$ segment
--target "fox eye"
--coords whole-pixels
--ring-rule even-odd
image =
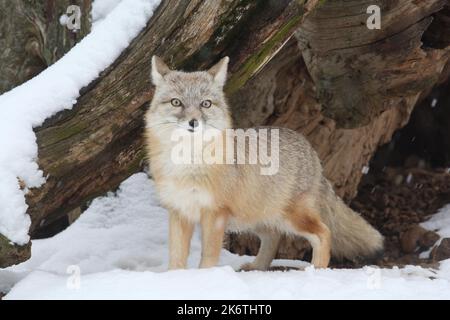
[[[177,98],[173,98],[171,101],[172,106],[177,107],[178,107],[182,106],[182,102],[178,99]]]
[[[209,100],[206,100],[202,101],[200,105],[202,106],[200,107],[207,108],[211,107],[212,102]]]

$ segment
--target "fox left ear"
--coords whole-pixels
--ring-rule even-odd
[[[226,81],[227,75],[227,71],[228,67],[229,57],[225,56],[227,57],[222,58],[219,62],[209,69],[207,72],[212,75],[215,82],[217,84],[221,87],[223,87]]]

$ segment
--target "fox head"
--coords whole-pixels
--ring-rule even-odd
[[[153,56],[151,73],[152,81],[155,86],[155,92],[148,112],[146,117],[147,127],[155,131],[163,131],[177,129],[182,129],[192,133],[205,129],[223,130],[232,127],[230,113],[223,90],[227,74],[227,69],[229,58],[225,57],[207,71],[187,72],[171,70],[159,57]]]

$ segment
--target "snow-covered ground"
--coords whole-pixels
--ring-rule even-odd
[[[95,200],[84,214],[66,230],[50,239],[33,241],[32,258],[23,264],[0,271],[0,291],[9,291],[6,299],[173,299],[345,299],[450,299],[450,260],[442,262],[439,271],[412,266],[402,269],[380,269],[368,267],[354,270],[338,269],[315,270],[305,262],[278,260],[273,264],[306,267],[304,271],[272,272],[236,272],[240,265],[253,259],[235,255],[223,250],[219,267],[209,269],[195,269],[200,257],[200,243],[198,231],[194,236],[188,270],[172,271],[167,272],[167,212],[159,206],[151,180],[142,172],[125,180],[117,192]]]
[[[7,237],[12,241],[18,244],[27,243],[29,239],[28,234],[30,220],[26,213],[27,207],[24,196],[28,188],[40,186],[45,180],[36,162],[37,154],[37,145],[33,127],[38,126],[47,118],[59,111],[72,108],[78,98],[80,89],[87,85],[115,60],[145,26],[160,0],[95,0],[92,15],[95,20],[95,29],[63,57],[36,77],[0,96],[0,168],[0,233]],[[28,187],[23,190],[19,187],[19,179]]]
[[[427,221],[420,224],[426,229],[435,231],[441,236],[441,240],[444,238],[450,238],[450,204],[441,209]],[[438,241],[437,245],[441,242]]]
[[[442,239],[446,238],[450,238],[450,204],[440,209],[435,215],[434,215],[428,220],[422,223],[421,222],[421,226],[428,230],[434,231],[440,235],[440,239],[436,242],[434,246],[428,250],[421,253],[420,256],[421,259],[425,259],[429,258],[431,253],[436,246],[440,245]]]

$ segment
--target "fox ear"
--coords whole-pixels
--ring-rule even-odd
[[[155,86],[159,85],[164,79],[163,77],[172,70],[166,65],[162,59],[155,55],[152,58],[152,62],[151,71],[152,81]]]
[[[213,76],[215,83],[219,85],[221,87],[223,87],[226,81],[227,75],[227,71],[228,67],[229,57],[228,58],[227,56],[223,58],[216,64],[207,71],[209,74]]]

